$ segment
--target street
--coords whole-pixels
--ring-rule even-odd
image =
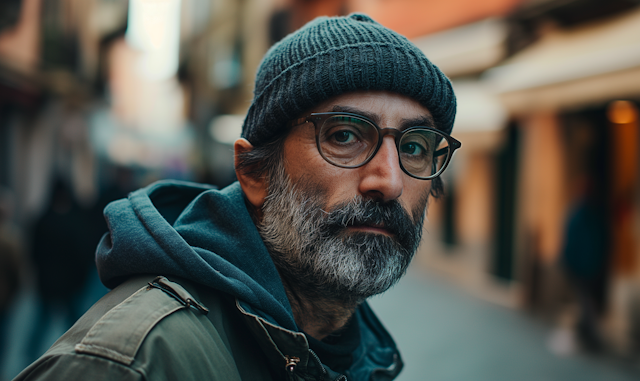
[[[513,310],[474,298],[441,277],[414,266],[400,283],[383,295],[371,299],[370,303],[397,342],[406,365],[397,381],[562,381],[628,381],[640,379],[640,367],[615,359],[576,354],[559,357],[550,352],[547,343],[553,329],[521,311]]]

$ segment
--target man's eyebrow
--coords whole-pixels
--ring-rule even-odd
[[[404,119],[402,121],[401,128],[402,130],[407,128],[416,126],[425,127],[429,127],[436,128],[435,121],[431,115],[424,115],[416,118]]]
[[[380,118],[379,115],[362,110],[353,107],[347,106],[343,106],[335,105],[332,109],[333,112],[345,112],[355,114],[366,117],[371,120],[377,124],[381,123],[380,122]]]
[[[398,128],[400,130],[404,130],[408,128],[417,126],[426,127],[431,127],[436,128],[434,120],[431,115],[426,114],[415,118],[403,118],[401,124]],[[335,105],[332,109],[333,112],[346,112],[355,114],[360,115],[366,117],[374,122],[379,125],[380,123],[380,119],[379,115],[355,108],[348,106],[343,106]],[[379,126],[382,128],[388,127],[390,126]]]

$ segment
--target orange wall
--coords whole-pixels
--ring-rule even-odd
[[[495,207],[494,203],[495,183],[493,168],[494,170],[495,163],[492,156],[482,152],[471,152],[466,159],[464,170],[456,178],[456,195],[458,199],[458,204],[456,210],[456,220],[458,224],[457,228],[462,242],[479,243],[487,244],[491,241],[494,224],[493,218]]]
[[[331,16],[356,12],[366,13],[380,23],[410,38],[416,37],[458,26],[493,16],[504,16],[523,0],[375,0],[291,0],[283,2],[290,5],[293,14],[292,27],[296,29],[317,16],[327,15]]]
[[[11,28],[8,28],[0,33],[0,59],[11,64],[17,68],[28,72],[36,69],[39,60],[40,38],[40,22],[41,0],[24,0],[22,4],[19,18],[17,24]]]
[[[318,0],[314,1],[304,0],[292,0],[290,3],[290,7],[292,11],[291,29],[295,30],[299,28],[309,21],[319,16],[335,16],[347,13],[345,3],[348,1],[342,0]]]
[[[610,127],[612,139],[612,145],[611,149],[612,159],[611,177],[612,181],[611,217],[612,229],[612,249],[614,261],[614,270],[621,275],[633,275],[636,270],[636,239],[634,235],[634,207],[638,169],[638,143],[639,139],[637,111],[636,106],[632,106],[633,118],[622,123],[611,123]],[[611,107],[609,115],[611,120]]]
[[[416,37],[458,26],[492,16],[503,16],[513,9],[522,0],[392,0],[347,0],[348,12],[364,12],[382,24],[410,38]]]
[[[521,164],[520,174],[521,178],[520,186],[520,207],[525,231],[530,233],[539,240],[536,244],[539,250],[540,259],[545,263],[549,264],[555,262],[563,245],[563,235],[566,216],[566,177],[565,164],[559,122],[555,114],[550,112],[532,115],[523,121]]]

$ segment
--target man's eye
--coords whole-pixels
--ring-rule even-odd
[[[403,154],[413,155],[417,156],[419,155],[423,155],[425,152],[424,148],[420,145],[416,143],[412,142],[413,143],[408,143],[401,146],[401,150]]]
[[[344,130],[340,131],[338,131],[333,134],[333,138],[336,142],[341,143],[350,143],[355,141],[356,137],[354,133],[350,131]]]

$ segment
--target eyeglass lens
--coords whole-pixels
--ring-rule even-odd
[[[319,147],[326,160],[336,165],[346,167],[355,167],[365,162],[375,153],[380,137],[377,129],[373,124],[366,120],[351,116],[343,115],[336,115],[328,118],[321,127],[319,134]],[[419,128],[410,130],[403,134],[398,145],[401,165],[407,172],[416,177],[425,178],[438,174],[446,162],[449,155],[448,142],[440,132]]]

